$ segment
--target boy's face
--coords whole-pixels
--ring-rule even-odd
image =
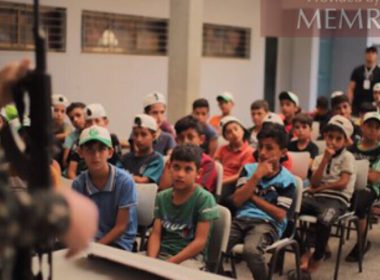
[[[209,111],[207,107],[198,107],[193,110],[193,114],[194,118],[196,118],[200,123],[205,124],[206,124],[209,116]]]
[[[108,119],[104,117],[99,117],[101,118],[95,118],[86,120],[86,128],[91,127],[91,126],[96,125],[102,127],[107,128],[108,124]]]
[[[230,123],[230,125],[229,123],[225,129],[224,136],[229,143],[233,144],[237,143],[236,144],[243,141],[244,133],[244,131],[240,125],[234,122]]]
[[[295,135],[301,140],[310,140],[311,138],[311,128],[308,124],[304,124],[299,122],[296,122],[293,127],[294,129],[294,135]]]
[[[203,144],[204,142],[204,135],[200,135],[195,129],[191,128],[181,132],[180,134],[177,134],[177,138],[176,139],[178,144],[182,145],[183,144],[191,144],[199,146]]]
[[[231,112],[234,105],[233,103],[228,101],[223,100],[219,100],[221,101],[218,101],[218,105],[223,115],[229,115]]]
[[[263,108],[258,108],[260,109],[255,109],[251,110],[251,117],[252,121],[256,127],[261,127],[264,119],[266,117],[267,113]]]
[[[282,99],[284,100],[280,100],[281,111],[282,113],[286,118],[290,118],[295,116],[298,110],[298,109],[295,103],[287,99]]]
[[[99,171],[103,169],[108,163],[108,159],[112,157],[113,153],[113,149],[106,146],[103,143],[94,141],[95,142],[90,142],[87,144],[82,145],[79,149],[79,154],[84,160],[87,166],[90,171]]]
[[[151,107],[148,113],[151,116],[156,119],[157,123],[158,126],[160,127],[162,123],[163,123],[165,119],[166,107],[164,104],[159,103],[151,105]]]
[[[351,119],[352,110],[351,105],[347,102],[343,102],[339,104],[334,108],[334,112],[336,115],[340,115],[346,117],[347,119]]]
[[[65,109],[66,109],[64,105],[54,105],[53,108],[53,119],[58,123],[62,123],[64,122],[65,114]]]
[[[84,129],[86,122],[84,114],[84,110],[81,108],[75,108],[68,115],[72,124],[75,128],[80,130]]]
[[[376,120],[372,119],[368,119],[361,127],[362,131],[362,136],[368,140],[373,141],[377,141],[380,135],[380,122]]]
[[[259,142],[258,148],[259,160],[261,162],[268,160],[274,164],[278,164],[283,156],[285,156],[287,150],[285,149],[281,149],[280,145],[278,144],[274,138],[265,138],[260,141]]]
[[[170,168],[171,174],[173,181],[173,189],[177,191],[182,191],[191,188],[194,184],[196,180],[199,175],[199,171],[196,166],[195,162],[191,162],[179,161],[175,160],[170,163]]]
[[[379,106],[380,102],[380,91],[373,91],[373,98],[377,105],[378,104]]]
[[[343,132],[335,131],[328,131],[323,135],[325,136],[326,146],[334,150],[334,151],[338,151],[344,148],[348,143],[348,142]]]
[[[132,136],[134,144],[137,146],[138,150],[142,152],[147,151],[152,147],[154,139],[155,139],[155,134],[147,128],[141,127],[134,127],[133,129]]]

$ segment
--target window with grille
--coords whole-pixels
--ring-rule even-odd
[[[203,29],[203,55],[209,57],[218,57],[241,58],[250,58],[250,35],[251,31],[249,28],[245,28],[226,26],[211,24],[204,24]]]
[[[33,27],[33,6],[28,4],[23,4],[0,1],[0,49],[7,50],[30,50],[34,49]],[[64,52],[66,48],[66,8],[42,6],[40,8],[40,20],[48,42],[48,47],[49,51],[53,51]]]
[[[82,15],[82,52],[118,53],[149,55],[164,55],[167,53],[168,21],[164,19],[151,18],[135,16],[89,11],[84,11]]]

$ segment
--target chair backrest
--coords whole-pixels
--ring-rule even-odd
[[[310,162],[311,157],[309,152],[288,152],[289,155],[292,159],[292,167],[290,171],[296,176],[301,177],[299,178],[305,179],[307,178]]]
[[[224,171],[223,166],[220,162],[216,160],[215,163],[217,174],[217,178],[215,194],[218,199],[221,196],[223,183],[223,175]]]
[[[285,237],[294,237],[294,236],[296,232],[297,224],[297,220],[300,213],[302,203],[303,193],[303,182],[301,178],[297,176],[294,176],[296,182],[295,187],[295,191],[291,207],[288,212],[287,219],[288,217],[288,227],[286,231],[284,233]]]
[[[220,147],[225,145],[229,143],[228,142],[224,137],[220,135],[220,137],[219,135],[217,140],[218,146],[219,149]]]
[[[354,185],[355,190],[360,190],[366,188],[368,179],[369,167],[369,161],[365,159],[361,159],[363,160],[356,160],[355,162],[356,176],[355,183],[355,187]]]
[[[297,176],[295,176],[296,182],[296,189],[295,196],[293,199],[294,201],[292,206],[294,207],[293,210],[297,215],[300,213],[302,201],[304,187],[303,189],[303,182],[301,178]]]
[[[225,207],[218,205],[219,218],[213,222],[213,229],[208,246],[208,251],[207,270],[213,272],[217,272],[223,253],[226,253],[230,233],[231,223],[231,214],[229,210]]]
[[[317,140],[320,134],[320,123],[316,121],[315,120],[312,124],[311,139],[313,141]]]
[[[154,210],[155,202],[158,186],[155,184],[136,184],[137,198],[138,203],[137,206],[138,225],[141,226],[148,226],[152,223],[154,216]]]
[[[323,140],[316,140],[318,141],[314,141],[314,142],[318,148],[319,152],[319,154],[325,153],[324,152],[326,148],[326,142]]]

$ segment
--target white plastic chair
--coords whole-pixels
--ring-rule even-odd
[[[318,141],[314,141],[314,142],[318,148],[319,152],[319,154],[323,154],[326,148],[326,142],[323,140],[316,140]]]
[[[136,184],[137,198],[138,203],[137,206],[137,213],[139,230],[139,234],[141,238],[140,249],[141,250],[145,244],[146,238],[146,234],[147,230],[151,225],[153,221],[154,217],[154,213],[155,201],[158,188],[157,184]]]
[[[317,140],[320,134],[320,123],[315,121],[312,124],[311,140],[313,141]]]
[[[231,224],[231,215],[230,211],[226,208],[220,205],[218,205],[219,218],[213,223],[213,230],[208,247],[208,255],[207,270],[211,272],[218,273],[222,268],[222,262],[227,250],[227,247],[229,239]]]
[[[310,161],[311,157],[309,152],[288,152],[288,153],[292,159],[292,164],[291,173],[301,178],[302,179],[306,179],[308,174],[308,172],[310,165]]]
[[[219,161],[215,161],[215,163],[217,174],[217,180],[215,194],[217,201],[220,197],[222,192],[223,180],[223,175],[224,171],[223,166]]]

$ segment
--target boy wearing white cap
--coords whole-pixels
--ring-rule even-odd
[[[143,103],[144,109],[144,113],[153,117],[156,121],[158,127],[156,131],[156,136],[153,147],[155,151],[159,152],[163,155],[167,155],[173,149],[176,144],[174,138],[175,133],[171,125],[165,120],[166,108],[166,99],[164,95],[158,92],[154,92],[147,95],[144,99]],[[129,140],[133,143],[133,138]],[[134,148],[133,144],[131,143],[131,147]]]
[[[291,140],[292,137],[293,131],[293,119],[300,110],[299,103],[299,99],[297,95],[292,92],[288,91],[285,91],[280,93],[279,98],[281,108],[281,112],[283,115],[283,119],[286,132],[289,134]]]
[[[112,142],[110,134],[106,128],[98,126],[92,126],[83,130],[80,136],[78,152],[85,162],[88,168],[86,171],[81,173],[73,182],[72,187],[77,191],[93,200],[97,206],[99,213],[99,217],[98,230],[95,238],[98,243],[111,246],[128,251],[132,250],[134,241],[137,231],[137,214],[136,210],[137,198],[135,184],[132,178],[127,172],[108,163],[113,153]]]
[[[216,99],[218,103],[218,106],[221,112],[221,115],[216,115],[210,118],[209,123],[210,125],[214,127],[216,131],[220,134],[221,132],[221,127],[220,123],[221,119],[232,114],[232,112],[234,105],[234,96],[229,92],[223,92],[217,96]]]
[[[365,115],[361,126],[362,132],[362,138],[354,143],[349,149],[357,160],[362,159],[367,159],[370,164],[370,169],[368,175],[368,184],[365,189],[358,191],[357,196],[356,214],[359,218],[359,226],[360,238],[362,238],[363,250],[363,255],[369,250],[371,242],[365,242],[366,240],[367,214],[369,213],[369,209],[373,203],[380,194],[380,145],[378,141],[378,138],[380,134],[380,114],[377,112],[370,112]],[[358,244],[357,243],[346,258],[346,261],[351,262],[357,262],[359,258]]]
[[[301,269],[310,273],[315,272],[324,256],[327,243],[330,235],[331,227],[338,217],[347,211],[353,192],[355,180],[354,168],[355,158],[346,148],[349,144],[353,131],[353,127],[351,121],[342,116],[338,115],[331,119],[325,129],[325,133],[326,148],[324,153],[316,157],[312,165],[312,169],[311,186],[308,190],[307,195],[303,199],[301,209],[301,214],[311,215],[317,217],[315,242],[315,250],[313,256],[309,250],[310,240],[300,242],[303,255],[301,259]]]
[[[104,108],[101,104],[95,103],[94,104],[90,104],[85,107],[85,116],[86,122],[85,127],[87,128],[94,125],[100,126],[108,129],[109,120],[108,119],[107,114]],[[67,172],[67,178],[73,179],[83,171],[87,169],[85,162],[76,151],[77,145],[72,149],[73,151],[69,158],[69,162]],[[111,138],[112,143],[114,152],[108,162],[118,167],[121,167],[121,148],[119,140],[117,136],[112,133]]]
[[[158,183],[164,167],[164,163],[162,155],[154,151],[153,144],[156,132],[158,128],[156,120],[151,116],[144,114],[137,114],[134,119],[132,135],[133,142],[137,149],[128,153],[122,157],[122,166],[131,173],[136,183]]]
[[[373,93],[374,105],[376,106],[377,110],[377,112],[380,112],[380,83],[376,83],[373,88]]]

